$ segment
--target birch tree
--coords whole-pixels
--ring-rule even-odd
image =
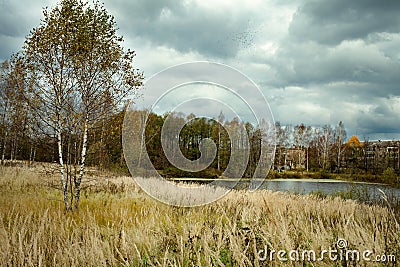
[[[341,164],[341,159],[343,152],[343,151],[342,147],[346,139],[347,135],[342,121],[340,121],[338,125],[336,127],[334,133],[334,137],[335,145],[337,149],[337,172],[341,171],[340,170]]]
[[[28,124],[27,106],[23,98],[24,91],[26,90],[25,75],[26,73],[24,67],[23,60],[20,54],[13,54],[10,59],[1,63],[0,70],[1,89],[0,94],[1,130],[2,132],[1,161],[3,165],[5,159],[7,146],[9,146],[9,158],[12,160],[16,159],[19,148],[19,143],[24,134]]]
[[[71,114],[72,107],[69,106],[74,95],[75,83],[72,76],[72,67],[68,59],[70,46],[73,41],[72,34],[73,27],[70,24],[77,19],[76,13],[72,5],[67,5],[67,1],[63,1],[60,5],[51,10],[46,9],[43,11],[44,17],[40,26],[31,31],[25,42],[24,50],[29,71],[29,77],[33,85],[26,98],[35,116],[43,121],[45,126],[55,133],[57,139],[58,155],[60,171],[60,177],[64,198],[64,203],[67,210],[71,209],[68,193],[68,185],[65,173],[65,168],[63,151],[63,135],[65,132],[67,119]]]
[[[133,68],[132,61],[135,55],[132,51],[125,52],[121,44],[124,40],[116,34],[116,24],[113,17],[109,15],[103,5],[96,2],[90,4],[79,0],[63,0],[52,10],[44,9],[44,18],[40,26],[32,30],[26,41],[24,49],[30,72],[30,77],[34,82],[28,98],[31,107],[47,126],[54,131],[57,137],[61,181],[66,209],[78,208],[79,203],[81,183],[85,168],[88,139],[88,132],[95,121],[105,116],[122,102],[129,95],[135,92],[142,84],[143,75],[138,70]],[[71,187],[69,194],[64,151],[66,135],[71,132],[71,126],[73,134],[81,136],[81,143],[78,147],[80,151],[79,172],[73,178],[74,192]]]
[[[13,97],[13,93],[11,89],[8,85],[9,66],[9,62],[7,61],[2,62],[0,68],[0,95],[1,129],[1,135],[2,139],[1,148],[1,164],[4,164],[5,157],[8,140],[9,133],[10,129],[10,121],[9,116],[10,108],[12,101]]]
[[[320,129],[316,129],[315,132],[316,144],[318,153],[318,157],[320,165],[324,171],[327,170],[331,151],[332,141],[332,133],[333,131],[331,126],[329,125],[325,125]]]
[[[82,119],[82,125],[83,133],[79,175],[75,181],[75,208],[78,208],[80,193],[80,187],[85,167],[86,155],[88,140],[88,131],[93,125],[95,121],[100,119],[108,114],[129,95],[135,94],[142,84],[143,74],[133,67],[132,63],[135,53],[129,50],[126,53],[120,43],[124,40],[116,34],[117,28],[113,16],[109,15],[103,5],[95,2],[91,5],[78,3],[77,7],[82,8],[79,14],[79,18],[76,24],[76,29],[73,34],[74,40],[70,54],[73,66],[73,76],[77,83],[77,91],[80,98],[79,114]]]
[[[289,134],[288,127],[282,126],[280,122],[278,120],[275,124],[276,139],[277,151],[278,152],[277,157],[274,158],[277,162],[278,167],[281,168],[282,164],[282,156],[286,156],[286,150],[289,145]],[[284,162],[283,167],[284,169],[286,166],[286,162]]]
[[[294,134],[293,132],[295,145],[298,150],[298,165],[301,166],[301,155],[300,151],[305,147],[305,139],[306,127],[302,122],[300,125],[296,125],[294,128]]]

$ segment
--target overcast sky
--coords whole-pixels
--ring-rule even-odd
[[[362,139],[392,139],[400,137],[400,0],[336,0],[314,1],[262,0],[258,1],[214,0],[165,0],[104,0],[105,6],[115,18],[120,29],[119,34],[124,36],[126,47],[135,50],[137,54],[135,65],[149,77],[169,66],[195,60],[219,62],[232,66],[251,78],[261,89],[269,103],[275,119],[283,124],[296,124],[303,122],[308,125],[336,124],[342,119],[349,135],[356,134]],[[25,37],[33,27],[38,25],[42,16],[41,7],[55,5],[56,1],[20,0],[0,0],[0,59],[5,60],[12,53],[21,49]]]

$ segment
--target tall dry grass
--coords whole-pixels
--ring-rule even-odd
[[[266,246],[273,250],[313,249],[317,252],[333,246],[339,237],[346,239],[351,249],[372,250],[377,254],[393,254],[400,260],[400,243],[399,228],[389,207],[370,206],[338,198],[319,199],[315,196],[299,196],[267,191],[248,192],[234,191],[215,203],[205,206],[193,208],[177,208],[160,203],[143,194],[128,177],[107,179],[103,177],[92,183],[83,191],[79,212],[65,212],[60,191],[47,186],[49,181],[58,178],[44,175],[27,168],[0,168],[0,265],[5,266],[281,266],[379,266],[375,263],[335,261],[327,259],[321,262],[263,262],[258,260],[256,252]],[[386,263],[381,266],[396,266],[396,263]]]

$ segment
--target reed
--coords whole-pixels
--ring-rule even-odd
[[[278,250],[312,249],[318,252],[325,248],[333,247],[339,237],[346,239],[350,249],[371,250],[376,254],[393,254],[400,260],[400,228],[390,207],[362,204],[341,198],[293,195],[262,190],[251,193],[246,191],[233,191],[220,200],[209,205],[193,208],[183,208],[168,206],[147,196],[127,177],[100,177],[87,183],[82,196],[80,210],[76,212],[66,212],[61,201],[61,191],[47,185],[57,177],[38,173],[35,169],[3,167],[0,171],[0,250],[1,265],[10,266],[282,266],[377,266],[376,263],[339,261],[334,263],[328,259],[316,263],[304,262],[263,262],[258,259],[257,252],[265,247]],[[396,266],[396,263],[386,263],[381,266]]]

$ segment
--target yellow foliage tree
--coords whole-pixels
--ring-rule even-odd
[[[348,146],[352,148],[361,148],[362,146],[362,145],[358,137],[354,135],[353,136],[352,135],[347,143],[347,147]]]

